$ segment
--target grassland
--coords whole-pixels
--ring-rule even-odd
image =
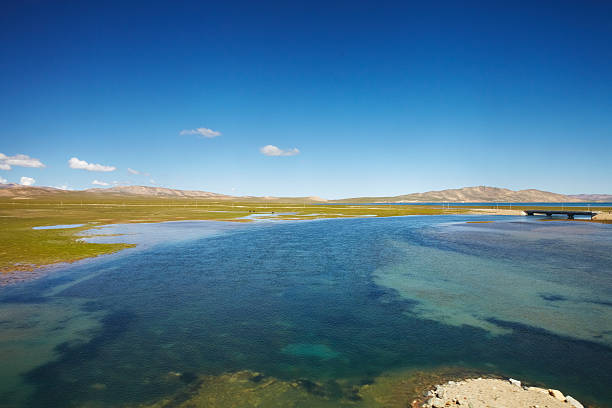
[[[400,205],[333,205],[291,202],[283,203],[272,200],[248,201],[206,200],[151,198],[105,198],[73,195],[59,200],[41,197],[17,200],[9,198],[0,198],[0,272],[5,276],[16,271],[31,271],[40,266],[73,261],[115,252],[131,246],[127,244],[98,244],[82,242],[78,234],[93,227],[108,224],[154,222],[186,220],[215,220],[237,222],[251,222],[243,217],[255,214],[289,220],[303,220],[321,218],[340,218],[373,216],[380,217],[414,215],[452,214],[469,213],[474,207],[443,208],[442,206]],[[66,229],[33,230],[33,227],[58,225],[65,224],[85,224],[81,227]],[[490,208],[496,207],[493,203]]]

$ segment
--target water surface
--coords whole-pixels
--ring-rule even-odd
[[[37,281],[11,286],[0,291],[0,388],[0,400],[9,406],[118,406],[153,402],[181,391],[202,374],[216,378],[245,369],[298,384],[305,390],[316,394],[324,387],[326,400],[356,403],[356,396],[346,391],[348,386],[375,383],[392,371],[454,366],[511,376],[557,388],[585,401],[595,401],[602,406],[612,406],[612,226],[563,221],[541,222],[523,217],[481,216],[415,216],[409,217],[258,223],[184,222],[106,227],[97,233],[127,235],[93,239],[146,242],[137,249],[68,267]],[[464,222],[487,219],[495,223],[470,225]]]

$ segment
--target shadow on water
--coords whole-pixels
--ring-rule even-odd
[[[58,358],[27,373],[24,379],[36,387],[29,404],[53,407],[74,406],[93,401],[103,406],[150,402],[195,386],[201,375],[217,376],[242,370],[255,371],[250,381],[257,384],[265,376],[298,383],[301,390],[330,399],[350,399],[355,386],[375,382],[383,373],[404,368],[429,369],[441,366],[456,365],[483,372],[514,376],[532,383],[541,382],[587,400],[610,405],[612,401],[612,349],[605,345],[563,336],[536,327],[489,318],[489,323],[506,330],[505,334],[494,335],[482,328],[465,325],[450,325],[420,316],[417,309],[420,304],[418,292],[411,298],[402,297],[395,289],[374,284],[373,271],[396,263],[405,254],[388,243],[388,239],[408,241],[417,245],[433,244],[434,237],[423,230],[433,222],[448,219],[431,217],[422,219],[354,220],[321,221],[256,229],[181,243],[164,245],[104,264],[108,271],[78,282],[52,295],[56,298],[85,300],[83,310],[94,313],[106,313],[96,334],[87,342],[63,344],[56,349]],[[490,258],[492,248],[470,249],[466,242],[448,241],[447,246],[461,246]],[[565,300],[555,294],[538,294],[540,300],[562,305]],[[42,295],[32,290],[33,297]]]
[[[134,313],[124,312],[113,312],[102,319],[102,327],[99,333],[88,342],[78,343],[66,342],[58,345],[56,349],[59,359],[28,372],[25,376],[26,381],[36,384],[36,390],[31,399],[32,406],[58,407],[67,405],[67,395],[74,400],[81,400],[90,399],[92,392],[96,392],[96,387],[92,387],[96,382],[97,375],[96,370],[86,371],[77,369],[87,361],[104,358],[104,346],[110,344],[127,331],[135,318]]]

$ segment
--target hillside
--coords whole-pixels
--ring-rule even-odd
[[[160,199],[164,200],[177,199],[199,199],[252,202],[305,203],[319,203],[328,201],[322,198],[314,196],[308,197],[275,197],[233,196],[197,190],[182,190],[158,187],[144,186],[118,186],[107,188],[95,188],[83,190],[65,190],[49,187],[25,186],[14,184],[0,184],[0,198],[6,198],[14,200],[43,199],[71,201],[70,200],[100,201],[113,200],[133,200]]]
[[[585,201],[578,198],[555,193],[532,189],[515,191],[509,189],[484,186],[478,186],[476,187],[467,187],[456,189],[452,189],[409,194],[389,197],[362,197],[339,200],[335,202],[358,203],[374,202],[376,203],[387,202],[391,203],[412,202],[576,202]]]
[[[16,184],[0,184],[0,197],[19,198],[23,198],[25,199],[33,197],[51,196],[64,194],[67,191],[51,187],[42,187],[24,186]]]
[[[84,193],[124,196],[145,196],[160,197],[183,198],[210,198],[225,199],[236,198],[231,196],[204,191],[190,190],[181,190],[158,187],[142,186],[116,186],[109,188],[95,188],[83,190]]]
[[[158,187],[142,186],[119,186],[108,188],[95,188],[79,191],[71,191],[48,187],[25,186],[13,184],[0,185],[0,197],[15,199],[39,198],[96,200],[105,199],[131,199],[140,200],[149,198],[166,199],[196,199],[229,200],[254,202],[317,203],[331,202],[336,203],[360,203],[445,202],[572,202],[598,201],[607,202],[612,201],[612,195],[598,194],[565,195],[533,189],[515,191],[510,189],[482,186],[417,193],[386,197],[360,197],[336,200],[328,200],[318,197],[277,197],[233,196],[198,190],[182,190]]]

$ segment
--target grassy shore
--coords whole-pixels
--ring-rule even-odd
[[[287,203],[213,201],[205,200],[148,199],[112,199],[92,201],[74,199],[70,201],[54,202],[47,199],[14,200],[0,199],[0,240],[4,243],[0,248],[0,273],[32,270],[40,266],[63,262],[68,262],[115,252],[130,246],[126,244],[100,244],[86,243],[79,240],[78,233],[96,226],[117,223],[133,223],[187,220],[214,220],[240,222],[250,222],[243,217],[253,214],[264,214],[282,219],[296,220],[322,218],[377,216],[390,216],[457,213],[462,210],[445,209],[423,206],[364,206],[322,205]],[[65,224],[85,224],[81,227],[66,229],[33,230],[33,227],[58,225]]]
[[[282,203],[274,201],[246,202],[153,198],[122,199],[118,198],[100,199],[82,199],[75,195],[71,200],[56,201],[45,198],[34,198],[26,200],[0,199],[0,239],[3,244],[0,248],[0,273],[6,274],[16,271],[30,271],[40,266],[63,262],[68,262],[115,252],[131,246],[127,244],[101,244],[85,243],[79,239],[78,233],[96,226],[118,223],[133,223],[190,220],[213,220],[239,222],[251,222],[243,217],[254,214],[290,220],[300,220],[322,218],[340,218],[373,216],[380,217],[414,215],[457,214],[469,214],[475,207],[444,208],[439,206],[401,205],[333,205],[301,203]],[[65,224],[85,224],[81,227],[66,229],[33,230],[33,227],[58,225]],[[494,204],[486,207],[494,209]]]

